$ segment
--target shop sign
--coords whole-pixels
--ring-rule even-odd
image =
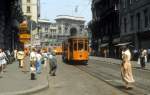
[[[29,42],[30,41],[31,35],[26,33],[27,34],[19,34],[19,38],[20,42],[24,42],[22,43]]]

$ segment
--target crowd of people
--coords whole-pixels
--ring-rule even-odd
[[[13,53],[13,57],[16,62],[18,63],[18,67],[22,69],[21,70],[24,72],[25,72],[29,71],[27,69],[27,63],[25,60],[26,57],[29,56],[29,63],[28,65],[31,67],[29,68],[31,73],[31,79],[34,80],[36,79],[36,74],[40,74],[42,70],[41,71],[42,67],[42,65],[45,67],[49,66],[49,71],[50,69],[49,73],[50,75],[55,76],[56,74],[57,65],[57,61],[55,56],[55,52],[52,51],[52,49],[47,50],[47,49],[34,48],[30,49],[26,50],[28,49],[18,48],[20,49],[14,49]],[[10,52],[5,53],[0,47],[0,73],[3,73],[5,68],[6,68],[7,63],[9,63],[9,59],[7,55],[11,54],[10,53]]]

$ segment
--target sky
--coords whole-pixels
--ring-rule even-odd
[[[91,5],[91,1],[93,0],[41,0],[40,3],[40,7],[41,7],[40,11],[41,13],[41,17],[39,18],[44,19],[48,19],[52,22],[55,22],[54,18],[55,19],[57,15],[66,15],[81,16],[85,18],[87,24],[91,19],[92,18]]]

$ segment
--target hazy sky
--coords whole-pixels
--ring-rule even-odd
[[[44,18],[48,19],[53,22],[57,15],[68,15],[79,16],[83,16],[85,18],[86,22],[86,23],[91,20],[91,1],[93,0],[41,0],[41,16],[42,20]],[[76,9],[76,13],[75,11]]]

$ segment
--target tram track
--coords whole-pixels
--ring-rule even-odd
[[[117,76],[113,75],[113,71],[112,74],[110,73],[105,72],[107,71],[101,71],[105,69],[104,68],[108,68],[107,69],[109,68],[105,66],[103,67],[100,66],[102,65],[95,63],[94,64],[94,65],[96,68],[103,68],[103,69],[102,70],[93,68],[93,66],[91,65],[84,66],[80,65],[78,65],[74,66],[81,70],[98,79],[105,82],[106,83],[125,93],[129,95],[150,95],[148,94],[150,91],[148,90],[148,86],[140,83],[140,82],[134,84],[134,88],[131,90],[125,90],[123,86],[122,80],[120,79],[120,75]]]

